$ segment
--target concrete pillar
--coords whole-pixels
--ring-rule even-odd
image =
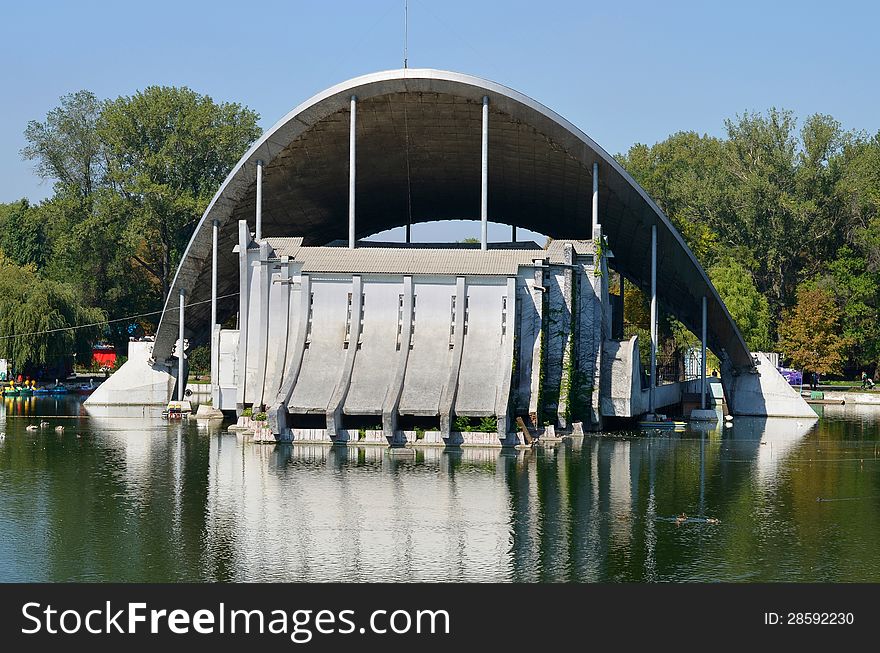
[[[482,108],[482,136],[481,159],[481,250],[487,250],[488,232],[488,140],[489,100],[488,96],[484,96]]]
[[[343,407],[350,388],[351,378],[360,339],[363,290],[362,277],[358,275],[352,275],[352,296],[349,341],[341,373],[326,411],[327,435],[334,441],[346,441],[348,437],[341,437]]]
[[[593,183],[591,230],[590,229],[591,238],[599,224],[598,209],[598,190],[599,186],[598,167],[598,163],[594,161],[592,179]]]
[[[185,356],[184,352],[185,312],[185,291],[182,287],[179,292],[179,331],[178,352],[178,401],[183,401],[184,397],[184,391],[186,379],[184,377],[184,364]]]
[[[456,284],[456,300],[454,341],[450,366],[450,372],[441,394],[440,407],[441,437],[447,440],[447,444],[460,444],[460,442],[453,442],[451,438],[452,426],[454,419],[455,402],[458,389],[458,381],[461,365],[464,340],[465,336],[465,318],[467,307],[467,286],[465,277],[457,277]]]
[[[211,376],[212,396],[216,395],[216,390],[219,386],[218,369],[218,349],[219,345],[215,331],[217,323],[218,269],[218,256],[219,220],[212,220],[212,260],[211,295],[211,321],[210,325],[211,351]],[[215,407],[217,406],[215,396]]]
[[[249,308],[249,293],[250,289],[249,274],[248,245],[250,241],[250,235],[247,220],[239,220],[239,265],[240,279],[238,327],[239,335],[237,368],[238,366],[237,383],[237,395],[236,402],[239,413],[244,409],[244,401],[246,385],[247,365],[248,316]]]
[[[263,162],[262,160],[257,160],[256,165],[256,194],[255,239],[258,243],[262,237],[262,184]]]
[[[656,357],[658,342],[658,317],[657,294],[657,284],[656,280],[657,272],[657,229],[656,225],[652,225],[651,238],[651,282],[650,327],[651,342],[650,357],[650,380],[649,403],[649,413],[655,413],[656,362]]]
[[[514,364],[515,350],[515,334],[517,329],[516,298],[517,277],[508,277],[507,284],[506,312],[505,327],[503,331],[503,342],[502,355],[498,363],[498,373],[495,412],[497,420],[497,434],[502,445],[512,445],[519,444],[518,439],[511,425],[511,394],[512,377],[511,370]]]
[[[707,363],[706,358],[707,320],[707,300],[704,295],[701,302],[702,306],[701,345],[701,378],[700,389],[701,401],[700,406],[702,411],[706,409],[706,377]]]
[[[571,428],[570,420],[565,417],[572,399],[569,395],[571,391],[577,392],[578,388],[571,388],[571,376],[575,368],[575,364],[573,359],[575,355],[574,346],[575,335],[572,331],[573,319],[566,319],[566,315],[571,316],[576,315],[578,311],[574,289],[574,275],[575,253],[572,243],[565,243],[563,247],[563,259],[564,263],[563,280],[561,291],[562,306],[556,310],[562,309],[562,317],[554,324],[548,324],[548,337],[554,332],[558,333],[561,344],[561,370],[559,384],[559,396],[557,406],[557,421],[560,427],[564,429]]]
[[[299,377],[303,359],[308,328],[308,323],[311,292],[311,284],[309,275],[301,274],[300,302],[296,315],[296,323],[289,328],[295,331],[295,336],[284,371],[284,375],[281,386],[275,402],[268,410],[268,423],[273,432],[283,441],[288,441],[292,438],[292,434],[287,424],[287,407]]]
[[[398,439],[397,428],[397,422],[399,403],[403,388],[412,336],[413,322],[414,289],[412,276],[404,276],[402,287],[403,302],[401,320],[400,348],[397,353],[396,369],[394,378],[389,388],[382,407],[382,419],[384,435],[392,444],[404,444],[406,439]]]
[[[544,310],[544,270],[546,266],[543,259],[535,259],[533,263],[534,268],[531,294],[533,313],[533,330],[534,337],[531,343],[531,352],[524,352],[525,356],[521,360],[530,360],[529,398],[528,413],[533,426],[537,429],[541,427],[541,415],[539,414],[543,407],[539,403],[540,392],[545,363],[545,354],[541,339],[546,338]]]
[[[256,335],[257,339],[257,373],[255,377],[255,383],[253,401],[255,407],[264,404],[268,352],[269,344],[269,305],[270,291],[272,280],[269,259],[270,248],[268,243],[261,243],[259,251],[259,300],[259,314],[251,318],[258,328]],[[272,343],[273,347],[278,343]]]
[[[356,113],[357,97],[352,95],[350,101],[350,145],[349,168],[349,249],[355,248],[355,194],[356,172]]]

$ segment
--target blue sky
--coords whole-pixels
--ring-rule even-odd
[[[792,109],[801,117],[817,112],[832,114],[847,127],[876,133],[880,127],[880,37],[880,5],[867,2],[619,2],[410,0],[409,65],[467,72],[503,83],[535,98],[575,123],[614,155],[636,142],[653,143],[684,128],[721,135],[725,116],[774,106]],[[63,94],[86,88],[106,99],[129,94],[149,85],[186,85],[217,100],[240,102],[259,112],[265,129],[296,105],[321,89],[362,73],[401,67],[403,54],[403,0],[278,2],[165,2],[2,2],[0,27],[0,203],[26,197],[36,202],[51,194],[51,183],[40,181],[19,153],[27,120],[42,119]]]

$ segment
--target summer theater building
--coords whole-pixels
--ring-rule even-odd
[[[346,440],[352,423],[375,422],[392,442],[408,438],[403,424],[434,420],[444,442],[461,441],[454,428],[455,418],[497,418],[497,443],[517,444],[516,417],[537,429],[546,423],[565,430],[580,422],[585,430],[601,430],[604,417],[634,417],[679,402],[684,391],[700,392],[706,381],[658,385],[654,366],[659,305],[676,316],[720,358],[727,407],[733,414],[816,417],[762,354],[752,355],[706,274],[667,217],[620,165],[578,128],[535,101],[506,87],[464,74],[424,69],[404,69],[363,76],[327,89],[289,112],[246,153],[219,189],[197,227],[179,267],[154,342],[132,344],[129,361],[90,398],[89,404],[166,404],[185,365],[178,355],[179,341],[211,343],[213,405],[229,412],[263,406],[278,437]],[[622,340],[622,303],[608,294],[609,267],[639,286],[652,298],[652,341]],[[447,219],[480,219],[482,227],[479,245],[409,243],[413,223]],[[370,243],[364,238],[395,227],[405,227],[406,243]],[[511,226],[510,242],[487,242],[487,221]],[[517,226],[550,236],[550,245],[516,241]],[[638,347],[650,347],[652,365],[647,377],[640,369]],[[218,326],[237,314],[236,330]]]

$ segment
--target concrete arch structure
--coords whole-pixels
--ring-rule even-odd
[[[245,154],[216,193],[195,230],[175,276],[153,346],[152,366],[171,365],[178,333],[181,295],[187,299],[186,334],[192,343],[209,339],[211,283],[212,229],[219,225],[219,297],[219,321],[234,313],[239,301],[232,297],[239,287],[239,256],[232,251],[240,241],[237,223],[246,219],[253,229],[258,196],[257,167],[262,175],[262,232],[269,237],[301,235],[305,246],[321,246],[346,238],[348,233],[349,135],[352,98],[357,99],[356,239],[410,223],[440,219],[479,218],[481,190],[480,139],[484,97],[488,99],[488,214],[492,221],[547,234],[555,239],[592,240],[591,199],[594,166],[598,166],[598,216],[613,257],[611,267],[645,290],[650,291],[652,232],[656,227],[656,288],[659,302],[695,333],[701,332],[703,299],[706,305],[706,344],[722,361],[728,379],[756,372],[755,360],[714,287],[677,230],[652,199],[612,157],[580,129],[535,100],[499,84],[465,74],[428,69],[402,69],[369,74],[328,88],[295,108],[271,128]]]
[[[529,97],[494,82],[459,73],[427,69],[401,69],[360,76],[320,92],[284,116],[252,146],[223,183],[196,228],[176,274],[154,344],[155,360],[170,358],[177,335],[179,289],[186,289],[189,303],[209,299],[212,220],[220,220],[220,296],[237,290],[237,259],[231,252],[238,239],[236,220],[247,219],[253,226],[256,194],[256,161],[263,161],[263,230],[266,235],[308,234],[306,245],[323,245],[347,235],[348,121],[350,96],[356,95],[359,102],[357,206],[357,236],[361,238],[407,223],[406,134],[409,130],[412,211],[415,221],[479,217],[479,116],[483,96],[490,96],[489,211],[492,221],[531,229],[554,238],[590,238],[590,210],[593,162],[600,164],[599,216],[614,257],[613,268],[644,289],[649,289],[651,224],[658,225],[658,300],[692,330],[699,334],[701,297],[708,297],[708,346],[718,356],[728,355],[734,367],[748,369],[754,364],[744,340],[702,267],[665,214],[631,176],[600,146],[576,126]],[[209,319],[208,305],[190,308],[187,319],[191,331],[200,331]]]

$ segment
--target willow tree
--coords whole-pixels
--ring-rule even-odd
[[[32,266],[18,266],[0,257],[0,356],[12,360],[17,369],[53,362],[76,353],[88,360],[91,343],[101,335],[101,320],[106,319],[103,311],[83,306],[70,286],[56,281],[40,278]]]

